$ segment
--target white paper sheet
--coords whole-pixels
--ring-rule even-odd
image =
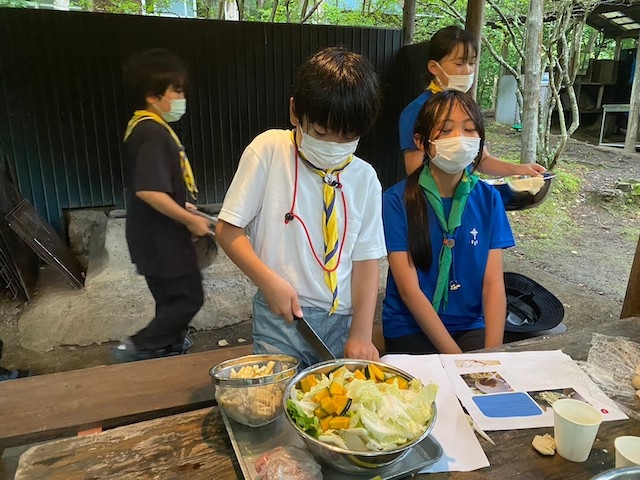
[[[425,384],[431,382],[437,384],[439,388],[436,398],[437,415],[436,422],[431,433],[443,448],[443,455],[439,461],[424,469],[420,473],[429,473],[453,471],[470,471],[489,466],[489,462],[474,432],[469,424],[440,361],[437,355],[384,355],[380,361],[401,369],[419,379]]]
[[[568,355],[558,351],[543,351],[438,355],[455,393],[480,428],[486,431],[546,427],[553,427],[553,412],[550,405],[554,398],[575,398],[586,401],[601,411],[605,421],[629,418],[599,388]]]

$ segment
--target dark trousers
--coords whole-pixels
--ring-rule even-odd
[[[184,338],[188,330],[188,325],[202,306],[204,301],[200,270],[195,271],[178,277],[165,277],[149,276],[145,277],[146,281],[156,303],[155,317],[147,326],[131,337],[137,348],[152,350],[166,348],[181,350]]]
[[[416,334],[393,338],[385,337],[385,345],[386,353],[391,354],[426,354],[439,353],[436,348],[424,333],[416,333]],[[485,329],[476,329],[472,330],[458,332],[452,335],[453,338],[460,347],[463,352],[484,348],[485,334]]]

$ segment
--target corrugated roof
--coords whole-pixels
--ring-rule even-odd
[[[587,24],[600,31],[602,31],[607,38],[636,38],[640,36],[640,0],[605,1],[595,9],[587,18]]]

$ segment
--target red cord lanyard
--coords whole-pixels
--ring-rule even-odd
[[[299,164],[298,148],[294,138],[295,158],[295,170],[294,191],[290,210],[285,214],[284,219],[285,226],[286,225],[295,218],[301,223],[314,258],[317,263],[325,272],[330,273],[336,270],[340,264],[348,224],[347,221],[347,213],[345,196],[340,181],[340,172],[336,176],[336,180],[334,188],[338,188],[342,196],[343,208],[345,223],[339,250],[337,262],[334,268],[328,269],[320,259],[316,252],[311,240],[308,230],[305,223],[301,217],[294,212],[297,195]]]

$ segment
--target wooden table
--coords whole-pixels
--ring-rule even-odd
[[[216,406],[117,428],[94,435],[54,441],[32,447],[21,456],[15,480],[38,479],[56,480],[93,479],[207,479],[234,480],[243,478],[220,414]],[[531,448],[531,440],[535,434],[552,433],[553,428],[546,428],[491,432],[495,447],[480,439],[491,466],[474,472],[458,472],[421,475],[416,478],[468,480],[519,479],[588,479],[614,466],[613,440],[618,436],[627,434],[640,435],[640,422],[634,419],[620,421],[608,421],[601,425],[596,442],[587,461],[582,463],[572,463],[559,456],[543,457]],[[590,347],[592,333],[576,331],[550,337],[531,339],[506,345],[496,350],[509,352],[516,351],[561,349],[576,360],[584,360]],[[623,336],[640,343],[640,317],[611,320],[600,325],[596,331],[608,335]]]

